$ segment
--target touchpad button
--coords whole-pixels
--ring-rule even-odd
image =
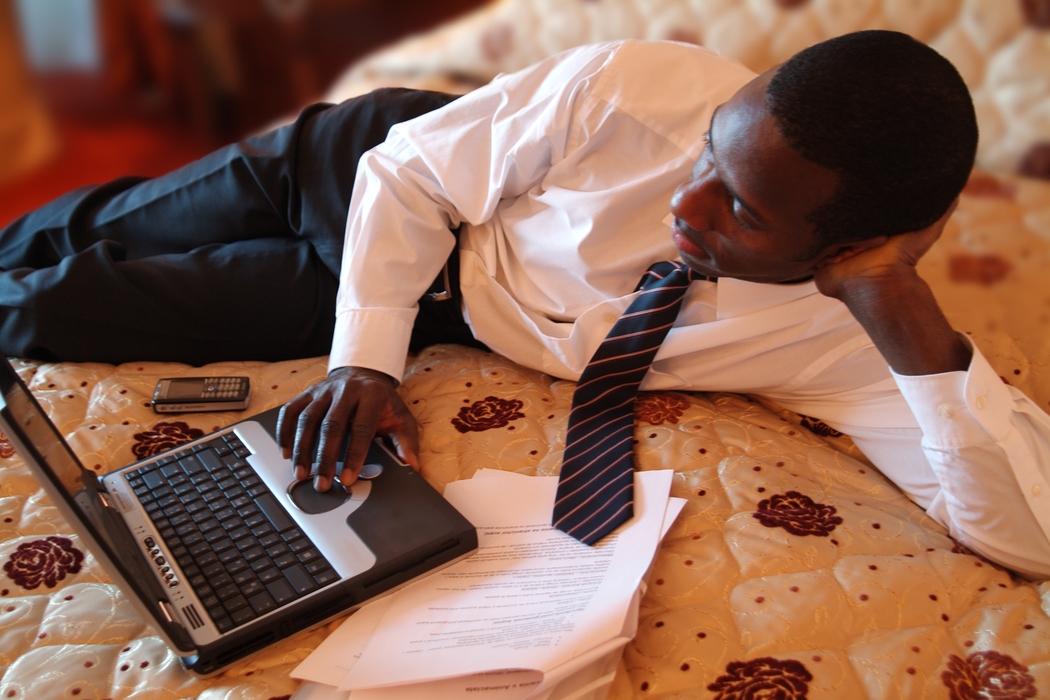
[[[291,485],[288,492],[291,500],[301,511],[311,514],[318,514],[330,511],[340,506],[350,498],[350,491],[338,481],[335,481],[327,492],[319,492],[315,489],[312,478],[299,481]]]

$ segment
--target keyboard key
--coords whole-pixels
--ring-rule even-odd
[[[215,577],[221,573],[225,573],[225,569],[221,562],[217,560],[202,567],[202,574],[209,580]]]
[[[251,562],[262,557],[266,556],[265,550],[260,547],[256,546],[242,552],[243,557],[248,561]]]
[[[255,614],[253,610],[250,606],[247,606],[238,610],[231,615],[233,622],[237,625],[243,624],[248,622],[255,618]]]
[[[251,528],[251,531],[256,537],[261,538],[268,537],[271,535],[277,536],[279,541],[279,536],[273,529],[272,525],[267,520]]]
[[[297,564],[282,570],[285,577],[295,590],[301,595],[305,594],[315,589],[316,585],[311,574],[310,576],[301,565]]]
[[[214,452],[208,451],[201,451],[196,457],[207,471],[214,473],[218,471],[225,471],[227,467]]]
[[[298,561],[294,554],[290,552],[274,558],[273,561],[279,567],[283,569],[296,564]]]
[[[172,462],[163,466],[159,471],[167,479],[177,474],[181,474],[183,471],[179,464]]]
[[[249,597],[249,604],[257,615],[262,615],[276,608],[276,604],[273,599],[265,590],[255,595]]]
[[[254,579],[239,587],[243,596],[249,597],[253,596],[264,590],[263,584],[256,579]]]
[[[198,524],[199,530],[207,536],[211,532],[217,529],[222,530],[221,526],[217,519],[213,518],[201,518]],[[213,539],[208,541],[214,541]]]
[[[256,513],[248,516],[244,521],[245,525],[250,528],[254,528],[263,523],[268,521],[266,517],[262,513],[256,512]]]
[[[236,610],[240,610],[242,608],[248,608],[248,598],[242,595],[236,595],[228,600],[223,600],[223,606],[227,611],[231,613]],[[236,615],[230,615],[234,621],[238,620]]]
[[[161,486],[165,483],[165,478],[158,470],[144,474],[143,479],[144,483],[152,490]]]
[[[215,593],[224,603],[228,601],[234,597],[239,595],[239,589],[231,583],[222,587],[216,588]]]
[[[249,568],[249,563],[242,558],[244,557],[239,557],[229,562],[226,566],[227,572],[231,574],[235,574]]]
[[[303,550],[298,553],[299,561],[305,564],[317,560],[324,560],[316,548],[311,547],[311,548]]]
[[[263,494],[268,493],[269,489],[263,484],[256,484],[258,485],[247,486],[247,494],[253,498],[257,498]]]
[[[314,574],[314,579],[319,585],[324,586],[340,579],[338,573],[331,569],[328,569]]]
[[[261,572],[264,570],[273,566],[273,562],[268,558],[264,557],[249,562],[250,567],[257,573]]]
[[[231,578],[237,586],[241,588],[243,593],[243,587],[250,582],[254,581],[258,581],[256,574],[250,570],[245,570],[234,574]]]
[[[217,527],[202,535],[204,539],[210,543],[213,543],[225,537],[226,535],[225,531],[221,527]]]
[[[267,548],[282,541],[279,535],[275,532],[273,532],[260,537],[259,541],[260,545]]]
[[[168,483],[170,487],[178,492],[176,488],[178,486],[190,483],[188,477],[179,470],[176,474],[168,478]]]
[[[213,511],[216,518],[221,521],[225,521],[238,516],[236,510],[228,506],[218,510]]]
[[[186,512],[192,515],[196,514],[208,509],[207,503],[198,497],[197,500],[190,503],[186,504]]]
[[[265,548],[267,552],[271,557],[277,557],[290,551],[287,545],[283,542],[278,542]]]
[[[294,540],[304,537],[304,533],[297,527],[293,527],[282,531],[282,536],[286,541],[290,543]]]
[[[277,605],[282,605],[298,597],[294,589],[284,577],[281,577],[265,584],[267,590]]]
[[[230,538],[236,541],[249,536],[251,534],[247,527],[242,526],[244,525],[240,525],[236,527],[228,532]]]
[[[312,542],[305,538],[300,539],[288,543],[288,546],[292,551],[297,552],[313,547]]]
[[[303,564],[309,573],[316,575],[319,572],[329,568],[329,564],[322,558]]]
[[[241,508],[251,503],[253,499],[246,492],[241,489],[240,491],[240,495],[236,495],[233,493],[239,489],[230,489],[227,493],[227,495],[230,499],[230,503],[236,508]]]
[[[267,493],[255,499],[255,503],[266,516],[277,531],[283,531],[294,527],[294,523],[272,493]]]
[[[198,566],[205,567],[214,563],[218,562],[218,557],[212,552],[208,552],[198,558]]]
[[[258,572],[259,579],[264,583],[268,583],[276,579],[283,578],[280,570],[275,567],[270,566],[270,568],[263,569]]]
[[[235,623],[228,617],[224,617],[216,618],[213,614],[212,619],[217,629],[222,633],[228,632],[235,627]]]
[[[180,537],[180,538],[195,532],[197,531],[197,527],[194,523],[190,522],[174,528],[176,532]]]
[[[244,558],[238,550],[234,548],[230,548],[218,554],[219,560],[224,566],[228,566],[231,563],[237,560],[244,560]]]
[[[217,590],[234,584],[233,577],[224,571],[212,577],[208,584]]]

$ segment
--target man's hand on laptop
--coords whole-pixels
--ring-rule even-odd
[[[416,421],[395,390],[395,382],[388,376],[378,371],[356,367],[342,367],[331,371],[326,378],[308,389],[282,407],[278,421],[278,441],[286,458],[293,461],[296,479],[305,479],[315,472],[314,486],[319,491],[328,491],[335,477],[336,463],[345,456],[339,454],[345,433],[350,433],[343,469],[339,476],[340,482],[347,487],[356,480],[362,468],[372,440],[377,433],[390,438],[400,459],[418,470],[418,429]]]

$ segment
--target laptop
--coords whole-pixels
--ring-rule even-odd
[[[191,673],[204,678],[301,630],[312,628],[470,554],[477,546],[476,529],[412,468],[398,460],[379,440],[372,444],[361,479],[348,489],[337,484],[329,493],[317,493],[309,480],[295,483],[290,461],[283,458],[275,438],[278,408],[101,476],[83,466],[6,359],[0,369],[0,426],[84,544]]]

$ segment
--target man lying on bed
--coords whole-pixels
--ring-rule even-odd
[[[731,391],[759,394],[847,433],[880,469],[965,545],[1027,575],[1050,576],[1050,417],[999,378],[971,343],[951,329],[914,265],[939,236],[972,167],[978,135],[970,97],[954,68],[930,49],[898,33],[864,32],[818,44],[758,78],[745,68],[696,47],[670,43],[619,42],[573,50],[491,84],[392,130],[383,144],[357,162],[357,155],[383,138],[390,124],[445,105],[453,98],[431,93],[384,92],[335,107],[311,107],[291,126],[232,147],[155,181],[124,180],[69,195],[14,224],[0,238],[2,338],[6,354],[60,360],[272,360],[330,352],[330,375],[284,407],[280,437],[300,479],[315,471],[317,488],[328,489],[342,436],[352,433],[342,481],[353,482],[373,433],[388,435],[405,461],[418,464],[416,424],[395,390],[409,350],[433,341],[482,344],[525,366],[576,380],[651,263],[676,258],[715,281],[693,281],[681,311],[641,389]],[[446,290],[445,261],[454,273]]]

